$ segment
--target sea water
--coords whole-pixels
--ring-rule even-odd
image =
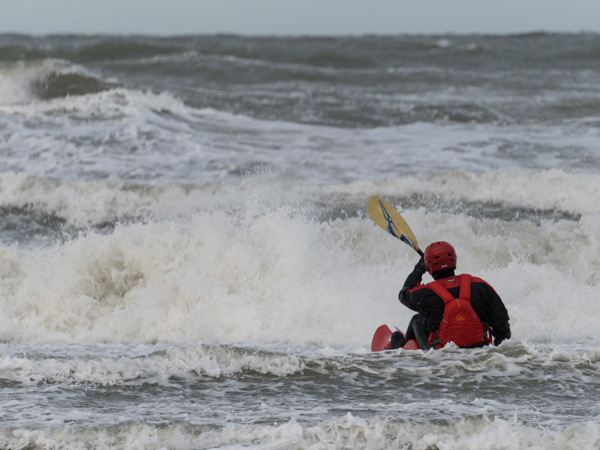
[[[232,448],[590,449],[600,447],[600,288],[600,36],[596,34],[538,34],[522,35],[307,37],[188,36],[172,38],[144,36],[0,36],[0,448]],[[398,303],[397,294],[419,256],[375,225],[365,211],[369,196],[380,195],[396,207],[411,226],[422,248],[436,240],[449,240],[458,251],[458,271],[482,277],[496,289],[509,311],[513,338],[498,347],[468,350],[370,352],[371,335],[382,322],[405,328],[413,313]]]

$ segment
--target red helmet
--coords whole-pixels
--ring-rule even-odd
[[[457,258],[455,250],[453,246],[447,242],[443,241],[439,241],[431,244],[427,247],[424,254],[424,258],[427,270],[429,274],[433,274],[435,272],[446,269],[452,269],[456,268],[456,264]]]

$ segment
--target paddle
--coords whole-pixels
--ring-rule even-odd
[[[420,250],[417,239],[412,231],[410,227],[396,209],[387,202],[378,196],[373,196],[368,199],[367,208],[368,214],[375,223],[390,234],[408,245],[422,257],[424,253]]]

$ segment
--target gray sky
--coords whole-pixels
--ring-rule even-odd
[[[485,33],[498,34],[540,31],[575,32],[585,31],[600,32],[600,0],[329,0],[80,0],[0,0],[0,33],[17,32],[34,34],[63,33],[171,34],[216,33],[297,35],[304,34],[318,35],[427,33]]]

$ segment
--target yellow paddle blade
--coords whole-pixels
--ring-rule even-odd
[[[422,254],[417,239],[408,224],[395,208],[378,196],[373,196],[368,199],[367,208],[368,214],[375,223],[390,234],[413,248],[417,253]]]

